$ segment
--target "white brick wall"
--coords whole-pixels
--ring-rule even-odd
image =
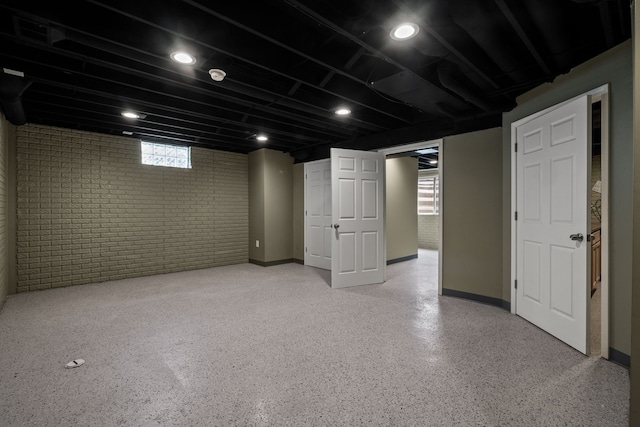
[[[439,241],[439,215],[418,215],[418,247],[422,249],[438,249]]]
[[[27,125],[17,128],[17,257],[18,291],[26,291],[247,262],[248,258],[248,168],[246,155],[192,147],[192,170],[141,165],[139,140],[36,125]]]

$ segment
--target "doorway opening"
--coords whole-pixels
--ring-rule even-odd
[[[443,139],[420,142],[377,150],[385,155],[387,159],[402,157],[413,157],[417,159],[418,175],[417,191],[418,201],[417,211],[418,217],[418,260],[421,253],[425,262],[432,262],[433,258],[437,258],[438,294],[442,295],[442,277],[440,273],[442,269],[442,207],[441,198],[443,159],[441,148]]]
[[[590,356],[601,356],[601,340],[602,330],[601,317],[602,293],[602,187],[602,99],[596,99],[592,104],[592,132],[591,181],[590,185],[591,191],[590,209],[591,223],[591,266],[589,279],[591,288],[590,313],[590,323],[589,327],[590,339]]]

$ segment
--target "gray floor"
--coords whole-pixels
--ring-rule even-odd
[[[264,268],[248,264],[38,292],[11,296],[0,315],[0,426],[236,426],[455,426],[627,426],[629,381],[627,369],[595,357],[587,358],[520,318],[498,308],[461,299],[437,296],[437,252],[421,251],[419,259],[389,266],[387,283],[332,291],[326,272],[294,264]],[[76,357],[86,359],[85,366],[65,370],[64,365]]]

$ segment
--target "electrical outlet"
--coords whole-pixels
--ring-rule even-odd
[[[256,248],[259,248],[260,247],[260,243],[259,240],[256,240],[255,244]]]

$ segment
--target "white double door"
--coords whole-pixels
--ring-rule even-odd
[[[305,248],[305,264],[332,270],[331,284],[332,288],[339,288],[384,282],[386,263],[385,234],[385,154],[373,152],[332,148],[330,160],[308,164],[305,168],[306,183],[305,188],[306,207]]]
[[[587,167],[591,153],[591,101],[589,96],[584,96],[521,122],[516,127],[517,152],[516,157],[517,212],[516,229],[516,310],[517,314],[585,354],[588,342],[587,321],[590,290],[587,280],[590,263],[590,226],[589,193],[590,172]]]

